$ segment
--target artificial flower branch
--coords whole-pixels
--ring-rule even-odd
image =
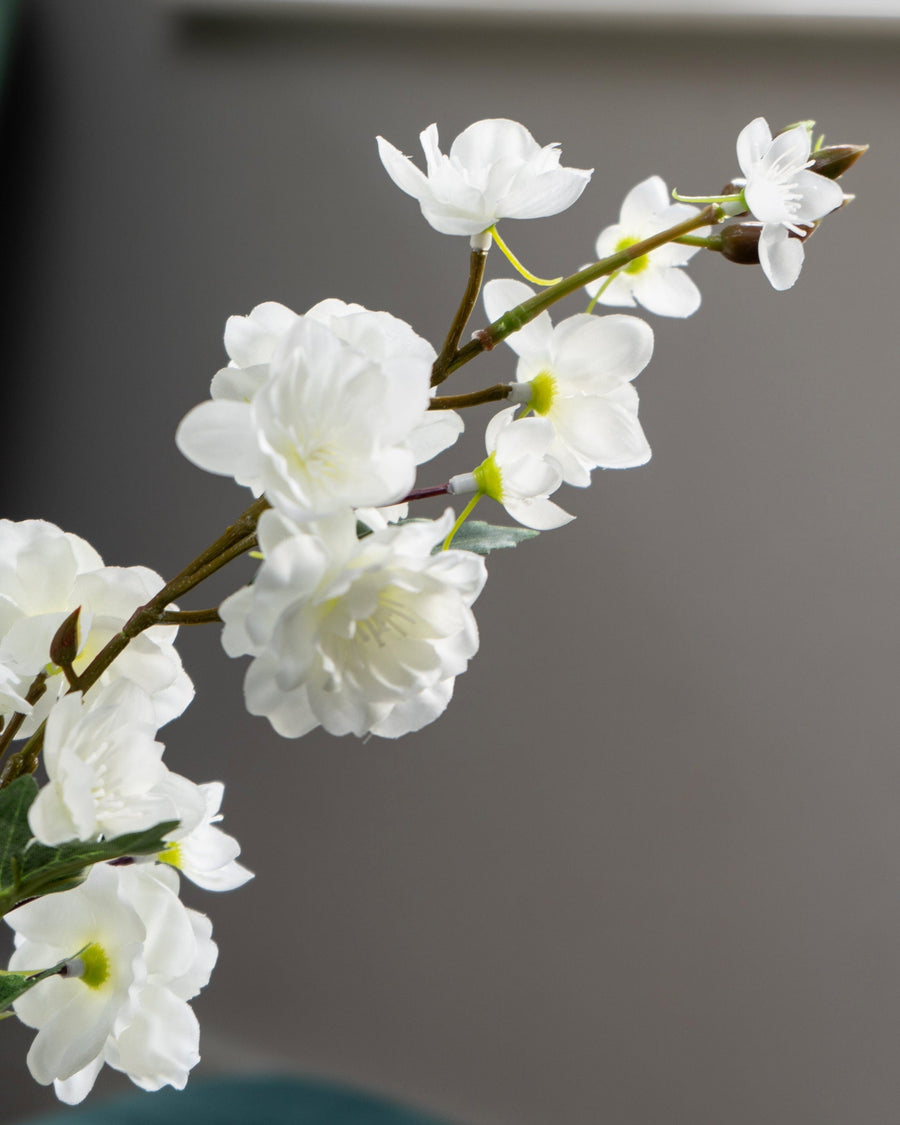
[[[710,204],[696,215],[674,226],[619,251],[578,271],[507,312],[487,327],[475,333],[474,338],[459,350],[449,364],[448,375],[469,362],[482,352],[490,350],[507,337],[521,328],[555,303],[593,281],[626,267],[637,259],[700,228],[721,222],[725,216],[716,204]]]
[[[272,300],[225,324],[226,365],[212,377],[209,400],[192,408],[177,429],[177,447],[200,468],[232,478],[258,498],[231,527],[169,582],[145,567],[108,567],[89,543],[42,520],[0,521],[0,597],[5,605],[0,642],[0,912],[18,934],[9,972],[0,974],[0,1019],[8,1008],[38,1032],[27,1058],[32,1075],[70,1105],[83,1100],[106,1063],[145,1089],[183,1085],[199,1057],[197,1024],[187,1004],[207,982],[216,954],[209,919],[179,902],[180,875],[214,892],[233,889],[252,876],[236,860],[241,847],[218,829],[223,783],[196,784],[165,767],[157,731],[187,707],[194,689],[174,645],[178,626],[220,623],[226,653],[251,658],[244,681],[245,704],[284,737],[298,738],[314,730],[393,739],[424,728],[443,713],[480,642],[472,608],[487,579],[486,556],[568,523],[573,517],[550,498],[561,485],[587,488],[594,470],[636,468],[651,457],[633,384],[653,356],[653,329],[638,316],[573,315],[554,325],[547,308],[583,286],[594,305],[640,305],[658,316],[688,317],[702,297],[684,268],[701,247],[719,251],[722,260],[757,263],[776,290],[792,286],[803,262],[803,238],[849,198],[831,181],[852,165],[865,146],[811,147],[809,122],[772,134],[758,117],[737,138],[741,177],[723,190],[728,206],[674,204],[660,175],[645,178],[623,198],[618,221],[599,232],[590,267],[547,283],[524,270],[497,233],[497,221],[555,215],[578,200],[592,172],[561,166],[558,145],[540,146],[523,126],[501,118],[476,122],[441,153],[435,125],[422,133],[426,172],[381,138],[378,147],[387,172],[437,231],[470,239],[467,286],[440,352],[399,318],[329,297],[300,315]],[[485,460],[441,484],[415,488],[418,468],[455,443],[464,426],[456,408],[501,403],[485,430]],[[459,395],[431,397],[452,371],[503,340],[519,358],[514,381]],[[247,552],[260,563],[257,575],[214,608],[178,610],[176,600]],[[548,288],[539,294],[517,279],[484,280],[486,255],[493,239],[521,274]],[[437,519],[404,519],[408,502],[439,497],[468,499],[458,516],[448,506]],[[518,528],[467,519],[484,495],[505,509]],[[480,294],[489,326],[459,346]],[[18,753],[4,755],[17,735],[25,741]],[[31,778],[40,761],[46,785]]]

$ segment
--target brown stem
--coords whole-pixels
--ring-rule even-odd
[[[186,568],[147,603],[136,610],[120,632],[113,636],[93,660],[79,678],[79,689],[86,691],[95,683],[134,637],[160,622],[160,618],[167,605],[199,584],[229,562],[257,545],[256,533],[250,533],[226,546],[218,555],[209,558],[210,552],[205,552],[192,565],[194,569]],[[225,542],[230,538],[227,532],[218,542]],[[198,561],[205,558],[209,560],[198,566]],[[229,532],[239,525],[235,523]]]
[[[473,310],[479,294],[487,260],[487,250],[473,249],[470,254],[469,276],[465,292],[443,347],[432,368],[431,385],[436,386],[445,380],[450,373],[450,365],[457,352],[460,339]]]
[[[445,495],[449,494],[449,483],[445,483],[437,486],[430,486],[412,490],[398,503],[403,503]]]
[[[634,260],[701,227],[715,224],[720,221],[720,212],[716,205],[712,204],[695,216],[595,263],[549,287],[505,314],[486,328],[476,333],[474,338],[456,352],[448,367],[448,375],[484,351],[490,350],[498,343],[525,325],[556,302],[595,280],[624,268]]]
[[[507,399],[512,391],[513,384],[496,384],[478,391],[459,395],[437,397],[431,400],[428,410],[439,410],[464,408]]]
[[[26,714],[17,712],[11,717],[0,738],[0,760],[4,756],[19,729],[26,718]],[[26,702],[33,706],[42,696],[46,689],[47,672],[40,672],[34,679],[25,696]]]
[[[160,614],[157,624],[164,625],[191,625],[211,623],[220,623],[222,620],[216,607],[207,609],[188,611],[166,611]]]

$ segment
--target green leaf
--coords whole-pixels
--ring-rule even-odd
[[[22,858],[32,835],[27,819],[28,809],[38,794],[38,785],[30,774],[18,778],[0,792],[0,899],[7,889],[16,885]]]
[[[482,521],[467,520],[458,530],[451,543],[451,548],[463,549],[485,556],[495,550],[515,547],[523,541],[535,538],[540,533],[530,528],[492,525]]]
[[[168,821],[143,830],[126,834],[112,839],[92,842],[74,841],[51,847],[32,841],[27,822],[27,810],[36,795],[37,787],[31,777],[22,777],[0,793],[0,917],[26,899],[70,889],[82,881],[91,865],[127,856],[152,855],[162,851],[166,845],[163,837],[179,824],[177,820]],[[23,786],[17,803],[2,801],[3,796],[14,791],[21,782],[31,782],[33,789],[27,794]]]
[[[80,950],[50,968],[39,971],[20,971],[12,972],[0,971],[0,1019],[5,1018],[11,1014],[7,1011],[14,1001],[41,981],[60,972],[60,970],[84,950]]]

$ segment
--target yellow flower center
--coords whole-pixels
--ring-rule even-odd
[[[90,943],[80,955],[80,959],[84,967],[80,979],[82,983],[93,989],[98,989],[106,982],[110,975],[109,962],[106,952],[98,943]]]
[[[624,272],[633,275],[638,274],[647,268],[649,264],[649,255],[645,254],[634,259],[628,266],[624,267]],[[627,237],[620,240],[615,247],[615,252],[620,252],[627,249],[641,241],[640,239]]]
[[[552,406],[556,390],[556,380],[548,370],[538,374],[531,382],[531,397],[528,403],[528,409],[534,410],[535,414],[543,416],[548,414]]]
[[[182,855],[180,845],[176,842],[169,842],[162,852],[156,854],[156,859],[160,862],[169,864],[177,869],[181,869],[182,865]]]
[[[503,488],[501,471],[496,462],[495,456],[493,452],[473,472],[479,491],[500,503],[503,501]]]

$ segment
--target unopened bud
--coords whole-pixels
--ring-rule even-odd
[[[70,668],[78,654],[80,644],[79,627],[80,605],[64,621],[59,627],[50,645],[50,660],[60,668]]]
[[[718,236],[721,243],[721,252],[727,260],[740,264],[759,264],[759,241],[763,226],[761,222],[750,220],[741,220],[723,225]],[[790,236],[805,241],[814,230],[816,226],[802,226],[800,235],[791,229]]]
[[[813,161],[809,170],[830,179],[837,179],[850,169],[863,154],[868,151],[869,145],[854,145],[847,144],[824,147],[812,154]]]

